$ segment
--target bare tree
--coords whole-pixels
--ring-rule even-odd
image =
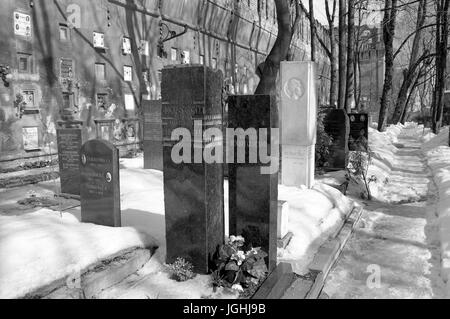
[[[338,102],[338,107],[342,109],[346,108],[345,107],[346,93],[346,61],[345,57],[346,45],[345,46],[346,40],[346,0],[339,0],[339,59],[338,57],[339,63],[339,79]]]
[[[311,61],[316,61],[316,36],[316,28],[314,11],[314,7],[313,0],[309,0],[309,15],[310,23],[311,43]]]
[[[286,59],[292,38],[292,31],[290,9],[290,0],[274,0],[276,8],[278,28],[278,33],[277,38],[273,47],[266,59],[265,62],[258,67],[258,72],[260,76],[260,81],[255,93],[256,94],[276,95],[276,81],[280,66],[282,61]]]
[[[354,90],[354,76],[355,54],[355,44],[356,46],[355,37],[355,0],[348,0],[348,27],[347,31],[348,35],[347,46],[347,56],[346,87],[346,92],[345,109],[347,110],[347,114],[351,112],[352,106],[354,106],[355,101]]]
[[[420,50],[420,45],[422,38],[423,31],[423,27],[425,24],[427,12],[427,0],[420,0],[418,6],[416,29],[410,55],[408,68],[404,72],[404,77],[403,82],[398,95],[395,107],[392,118],[392,123],[396,124],[401,121],[402,115],[406,113],[408,94],[412,89],[415,79],[417,79],[419,71],[417,62],[419,58]]]
[[[447,63],[447,51],[449,31],[448,28],[448,19],[450,0],[436,0],[437,9],[436,22],[436,71],[435,88],[433,96],[432,109],[432,128],[434,133],[439,133],[442,124],[443,114],[444,94]]]
[[[385,0],[383,24],[383,38],[385,49],[385,78],[381,101],[378,128],[379,131],[384,131],[386,125],[389,106],[389,102],[392,96],[394,66],[394,54],[393,45],[395,33],[397,13],[398,9],[397,4],[398,0]]]

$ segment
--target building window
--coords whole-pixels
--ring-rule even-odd
[[[65,42],[71,41],[70,40],[70,30],[66,24],[60,24],[59,27],[59,31],[60,41]]]
[[[25,109],[36,109],[35,100],[35,92],[32,90],[23,90],[22,93],[22,97],[23,95],[25,105]]]
[[[71,109],[73,106],[74,97],[73,93],[63,93],[63,109]]]
[[[171,60],[173,61],[177,61],[178,59],[178,50],[175,48],[171,48]]]
[[[215,69],[217,68],[217,58],[213,58],[212,61],[212,68]]]
[[[60,61],[60,77],[63,78],[72,78],[73,76],[74,65],[74,61],[70,59],[68,59],[62,58]]]
[[[132,53],[131,44],[131,39],[127,37],[124,37],[123,40],[122,51],[124,55],[128,55]]]
[[[124,81],[129,82],[133,81],[132,80],[132,67],[130,66],[124,66],[123,71],[124,69]]]
[[[96,63],[95,66],[95,77],[97,81],[103,81],[106,79],[105,64],[101,63]]]
[[[190,64],[190,51],[183,51],[182,54],[182,63],[185,64]]]
[[[204,65],[204,55],[200,55],[199,62],[201,65]]]
[[[33,66],[33,62],[32,55],[30,54],[23,53],[19,53],[17,54],[18,58],[18,69],[19,73],[28,73],[28,74],[32,73]]]
[[[93,44],[94,48],[98,48],[103,49],[105,48],[105,41],[104,33],[94,32],[93,33]]]

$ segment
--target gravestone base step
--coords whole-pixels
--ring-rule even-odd
[[[251,299],[261,300],[264,299],[281,299],[286,292],[289,287],[294,283],[295,277],[291,264],[287,263],[280,263],[275,269],[267,278],[264,282],[252,297]]]
[[[41,288],[30,294],[24,297],[24,299],[95,299],[103,291],[119,283],[139,270],[149,261],[155,250],[136,248],[124,251],[119,253],[89,267],[81,273],[80,277],[72,276],[61,279],[51,284]]]

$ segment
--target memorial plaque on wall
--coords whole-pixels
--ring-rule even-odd
[[[369,118],[368,114],[362,113],[358,114],[349,114],[350,125],[349,146],[349,150],[352,151],[363,150],[367,151],[367,146],[369,135],[368,137],[369,127]]]
[[[260,153],[270,153],[273,140],[262,137],[260,129],[266,129],[268,133],[273,128],[278,128],[279,124],[276,109],[272,104],[270,96],[262,95],[252,96],[230,96],[228,106],[228,129],[256,129],[258,142],[245,142],[245,162],[238,160],[239,149],[243,147],[236,138],[234,158],[228,160],[232,162],[229,166],[229,203],[230,235],[243,235],[247,243],[255,247],[260,247],[268,254],[267,265],[271,272],[276,266],[277,250],[278,191],[278,164],[279,158],[271,153],[270,163],[262,163]],[[263,172],[262,168],[267,167],[275,164],[276,170],[269,173]],[[233,147],[230,135],[227,139],[228,148]],[[266,150],[261,151],[261,145],[267,145]],[[251,160],[258,153],[257,161]],[[274,147],[279,148],[279,140]]]
[[[330,148],[330,153],[328,159],[328,165],[327,169],[334,170],[345,170],[348,165],[349,148],[348,143],[350,131],[350,123],[349,118],[345,110],[340,109],[336,109],[329,112],[324,120],[324,124],[325,130],[332,138],[333,142]]]
[[[84,144],[80,152],[81,182],[80,190],[81,196],[81,215],[83,223],[92,223],[105,226],[114,227],[121,227],[120,196],[119,159],[118,149],[109,142],[101,140],[92,140]]]
[[[194,272],[208,274],[213,256],[217,249],[224,241],[224,208],[223,165],[221,159],[213,163],[206,162],[203,155],[215,146],[223,147],[221,138],[205,137],[203,135],[207,129],[216,129],[216,132],[222,133],[222,97],[223,77],[222,73],[203,66],[174,66],[164,68],[162,74],[162,101],[163,135],[164,190],[167,254],[167,263],[172,263],[179,257],[183,257],[194,265]],[[173,131],[181,128],[186,136],[180,139],[172,140]],[[184,151],[180,152],[173,150],[183,140]],[[172,158],[173,151],[184,159]]]
[[[162,121],[162,101],[143,101],[144,119],[144,169],[163,170],[163,150]]]
[[[79,196],[80,194],[80,152],[82,145],[82,129],[58,129],[57,132],[58,156],[61,185],[61,193]]]

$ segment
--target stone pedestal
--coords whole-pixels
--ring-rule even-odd
[[[317,106],[316,77],[316,65],[312,62],[283,62],[281,65],[281,130],[282,176],[281,181],[283,185],[299,187],[304,185],[310,189],[314,183],[315,163],[315,150],[317,126]]]
[[[174,66],[164,68],[162,74],[162,92],[163,142],[164,186],[167,253],[167,263],[173,263],[177,257],[182,257],[193,263],[195,272],[205,274],[210,270],[210,263],[219,245],[224,243],[224,210],[223,165],[220,154],[218,163],[210,163],[205,161],[204,152],[208,153],[214,146],[223,147],[221,137],[211,138],[203,135],[207,129],[215,129],[221,136],[222,128],[222,94],[223,76],[221,72],[217,72],[203,66]],[[177,136],[172,137],[174,130],[182,128],[183,137]],[[174,151],[179,158],[182,152],[186,160],[180,161],[172,156]],[[184,152],[174,150],[183,140]]]
[[[278,170],[269,174],[263,172],[262,168],[267,167],[279,160],[277,154],[272,154],[271,163],[262,163],[260,155],[261,143],[268,147],[263,153],[271,149],[272,142],[276,143],[275,147],[279,149],[279,141],[262,137],[260,129],[267,129],[268,133],[273,128],[278,128],[278,115],[269,96],[261,95],[257,96],[233,96],[229,97],[228,121],[229,129],[255,130],[256,141],[240,144],[236,138],[234,149],[234,158],[228,158],[229,163],[229,201],[230,223],[230,235],[243,235],[247,243],[255,247],[260,247],[269,254],[267,261],[269,270],[272,271],[276,267],[277,247],[278,190]],[[239,162],[238,157],[239,149],[245,152],[245,162]],[[251,163],[250,158],[257,154],[256,163]],[[232,147],[229,136],[227,136],[228,150]]]
[[[79,121],[58,121],[57,136],[58,154],[61,191],[62,195],[80,196],[80,163],[79,158],[82,145],[82,128],[83,122]]]
[[[92,223],[104,226],[117,227],[121,227],[120,192],[119,155],[118,149],[109,142],[101,140],[92,140],[84,144],[80,151],[81,183],[81,218],[83,223]]]
[[[143,101],[144,119],[144,169],[163,170],[163,150],[162,117],[162,102],[158,100],[159,101]]]

